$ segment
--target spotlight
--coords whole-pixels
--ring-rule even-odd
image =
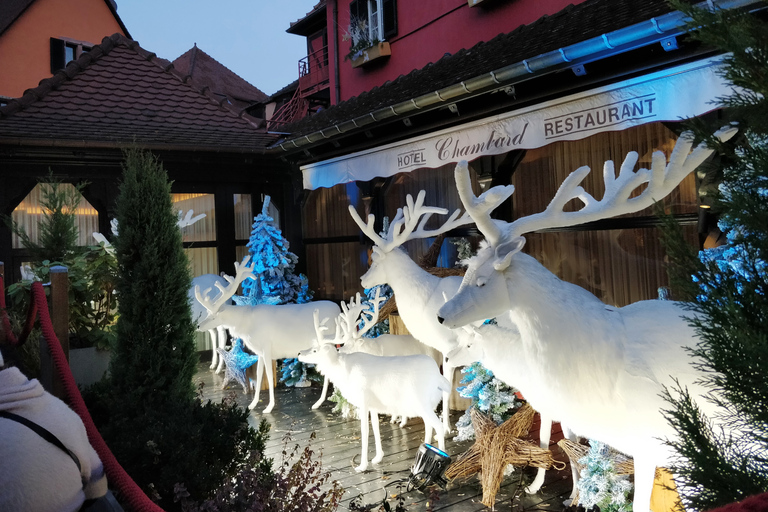
[[[443,473],[451,463],[451,457],[443,451],[427,443],[422,443],[419,449],[415,460],[411,470],[410,481],[410,485],[419,490],[423,490],[430,485],[436,484],[441,487],[445,486],[447,482],[443,477]]]

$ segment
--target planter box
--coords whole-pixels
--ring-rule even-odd
[[[89,386],[99,381],[107,373],[111,355],[110,351],[101,351],[92,346],[88,348],[70,349],[69,354],[71,371],[78,386]]]
[[[352,60],[352,67],[355,68],[363,66],[382,58],[390,56],[391,54],[390,46],[388,42],[382,42],[365,50],[363,50],[360,56]]]

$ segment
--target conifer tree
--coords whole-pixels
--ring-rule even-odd
[[[150,153],[131,150],[126,152],[123,179],[116,205],[116,216],[121,230],[114,244],[120,272],[116,291],[121,300],[117,331],[118,342],[111,369],[112,380],[116,390],[128,394],[141,393],[146,404],[171,402],[188,403],[194,398],[192,380],[196,369],[197,359],[194,343],[194,328],[188,303],[187,293],[191,285],[191,276],[171,200],[170,184],[162,167]]]
[[[110,378],[99,383],[85,395],[89,410],[109,447],[135,482],[166,511],[181,511],[181,505],[174,501],[174,490],[180,483],[194,500],[203,500],[211,496],[223,477],[233,477],[253,451],[263,452],[269,426],[263,420],[258,432],[247,425],[248,412],[232,403],[204,403],[194,394],[193,381],[197,360],[194,343],[194,330],[187,295],[191,278],[176,215],[172,208],[169,183],[163,167],[152,154],[134,149],[125,152],[124,173],[116,207],[120,231],[114,243],[118,264],[117,292],[120,298],[116,346],[110,366]],[[271,474],[271,460],[260,458],[261,471]]]
[[[697,330],[699,342],[692,350],[714,403],[722,407],[722,417],[706,418],[684,389],[668,390],[669,409],[667,416],[680,438],[670,443],[679,455],[671,470],[680,477],[679,491],[685,506],[698,510],[710,509],[768,490],[768,381],[765,377],[768,364],[768,191],[768,82],[768,25],[758,17],[745,12],[719,11],[709,12],[674,1],[675,6],[692,17],[691,29],[694,37],[727,53],[723,76],[738,87],[731,96],[719,99],[728,117],[738,120],[742,135],[733,145],[721,145],[708,138],[708,142],[721,150],[720,188],[712,210],[720,216],[719,228],[727,234],[728,244],[714,251],[705,251],[697,258],[675,233],[677,227],[667,218],[666,238],[670,255],[675,265],[671,276],[677,296],[691,301],[691,323]],[[698,133],[712,133],[712,128],[698,124]]]

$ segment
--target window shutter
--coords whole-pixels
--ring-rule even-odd
[[[383,18],[383,28],[384,32],[383,36],[385,40],[397,35],[397,17],[396,0],[383,0],[382,4]]]
[[[51,73],[53,74],[57,71],[63,69],[65,66],[65,42],[62,40],[54,38],[50,38]]]

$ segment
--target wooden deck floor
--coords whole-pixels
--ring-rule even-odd
[[[383,462],[362,473],[356,473],[354,467],[359,464],[360,444],[360,425],[358,420],[345,420],[338,414],[331,412],[334,403],[327,401],[316,411],[311,410],[311,406],[320,396],[320,387],[315,384],[309,388],[288,388],[281,386],[275,390],[276,405],[271,414],[260,414],[268,400],[267,391],[262,391],[259,407],[250,414],[250,422],[256,427],[263,417],[271,424],[271,432],[266,454],[279,464],[285,435],[290,433],[291,443],[305,446],[312,432],[316,432],[316,439],[312,442],[316,453],[322,452],[322,465],[344,487],[345,492],[340,510],[347,510],[351,500],[356,499],[363,504],[380,502],[388,493],[393,510],[398,492],[396,485],[385,486],[399,479],[407,478],[418,449],[424,438],[424,425],[420,419],[410,419],[404,428],[388,423],[388,418],[381,423],[382,442],[385,455]],[[549,471],[542,490],[533,495],[526,495],[522,489],[533,479],[535,468],[518,469],[505,479],[496,499],[495,510],[527,511],[531,510],[560,511],[571,490],[570,469]],[[435,510],[449,510],[453,512],[470,512],[488,509],[481,503],[482,491],[479,481],[474,478],[467,482],[450,484],[439,495],[439,499],[430,504],[427,496],[416,490],[402,493],[409,511]],[[208,370],[208,363],[201,363],[195,381],[204,383],[203,394],[206,399],[219,401],[226,395],[234,392],[237,403],[246,408],[252,397],[244,395],[239,387],[221,391],[222,377]],[[454,459],[468,448],[473,442],[455,442],[452,435],[446,439],[446,450]],[[556,458],[567,462],[567,458],[554,443],[563,437],[556,424],[553,428],[553,443],[551,447]],[[375,450],[371,431],[369,457],[373,456]],[[535,423],[531,438],[537,441],[538,427]],[[452,424],[462,413],[457,411],[452,414]]]

